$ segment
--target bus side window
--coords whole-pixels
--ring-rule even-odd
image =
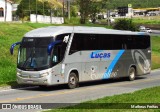
[[[53,57],[53,60],[51,60],[55,63],[59,61],[57,61],[57,56],[55,54]]]
[[[81,50],[82,50],[83,45],[82,40],[83,42],[83,35],[81,34],[74,34],[74,35],[70,49],[69,54],[70,55]]]
[[[72,54],[78,51],[77,48],[78,50],[76,42],[73,41],[71,46],[70,53],[71,54]]]
[[[127,50],[127,46],[124,42],[122,45],[122,46],[123,49]]]
[[[58,50],[56,45],[53,50],[52,62],[55,63],[59,62],[58,61]]]
[[[56,63],[61,61],[60,56],[61,49],[61,45],[55,45],[54,49],[53,50],[53,54],[52,59],[53,63]]]

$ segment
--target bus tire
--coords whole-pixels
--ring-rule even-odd
[[[134,67],[130,67],[128,72],[129,76],[129,78],[128,76],[129,81],[133,81],[134,80],[136,75],[136,71]]]
[[[69,89],[73,89],[77,87],[78,87],[79,83],[78,85],[78,80],[77,75],[73,72],[71,72],[68,79],[68,87]]]
[[[45,85],[39,85],[39,88],[42,89],[47,89],[49,87]]]

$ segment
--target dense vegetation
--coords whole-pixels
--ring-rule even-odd
[[[62,16],[62,4],[54,0],[48,1],[44,1],[44,2],[41,0],[21,0],[20,4],[18,6],[18,10],[17,8],[16,15],[17,15],[21,18],[27,18],[29,21],[29,19],[30,14],[34,14],[38,13],[37,14],[50,16],[50,15],[54,16],[54,15],[58,16]],[[60,10],[58,9],[61,8]]]
[[[107,8],[108,7],[113,9],[117,7],[124,6],[128,6],[128,4],[132,4],[133,8],[139,8],[154,7],[160,7],[160,0],[94,0],[97,1],[102,1],[102,2],[104,5],[102,6]],[[12,0],[16,3],[20,3],[21,0]],[[78,1],[76,0],[71,0],[74,1]],[[106,3],[108,5],[105,5]],[[57,0],[59,1],[61,0]]]
[[[120,19],[116,21],[114,27],[114,29],[121,30],[127,30],[134,31],[138,31],[138,26],[137,28],[136,24],[133,23],[132,19]]]
[[[114,9],[118,7],[124,6],[128,6],[128,4],[132,4],[133,8],[141,8],[156,7],[160,7],[160,0],[102,0],[104,1],[108,1],[106,6],[103,7],[108,7],[112,9]]]
[[[151,0],[153,1],[145,0],[71,0],[71,4],[70,11],[71,17],[76,17],[78,12],[80,12],[80,23],[85,24],[89,17],[91,19],[93,23],[95,22],[96,18],[96,14],[102,12],[106,12],[107,9],[116,9],[119,7],[125,7],[129,5],[127,4],[132,4],[133,8],[137,8],[154,7],[160,7],[160,1],[158,0]],[[43,0],[31,0],[33,1],[27,0],[12,0],[15,2],[19,3],[18,9],[16,13],[20,18],[26,18],[26,20],[29,20],[29,17],[30,13],[38,14],[42,15],[55,16],[67,16],[68,14],[68,5],[67,0],[64,0],[64,8],[63,10],[62,1],[60,0],[49,0],[51,1]]]

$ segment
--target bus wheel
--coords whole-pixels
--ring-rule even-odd
[[[47,89],[49,87],[45,85],[39,85],[39,88],[42,89]]]
[[[135,79],[136,71],[134,67],[130,67],[128,74],[129,72],[129,80],[132,81]]]
[[[78,85],[78,79],[75,73],[71,72],[69,76],[68,83],[68,88],[73,89],[77,87]]]

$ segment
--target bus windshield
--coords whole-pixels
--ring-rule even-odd
[[[50,54],[49,56],[47,50],[48,44],[52,42],[52,38],[45,37],[47,38],[24,38],[22,41],[22,43],[19,49],[18,58],[18,68],[28,70],[26,69],[32,70],[33,68],[33,70],[37,69],[38,70],[48,68],[50,65]]]
[[[49,66],[49,63],[50,57],[47,52],[47,48],[27,48],[21,47],[19,51],[18,60],[18,66],[26,69],[30,69],[30,68],[32,69],[45,67]]]
[[[21,45],[19,49],[18,58],[18,62],[17,66],[19,69],[26,70],[34,70],[32,71],[39,70],[43,70],[48,68],[54,66],[59,63],[63,60],[65,54],[66,48],[70,35],[71,34],[62,34],[57,36],[56,36],[54,40],[53,37],[51,37],[31,38],[27,37],[23,38]],[[52,43],[58,41],[63,41],[55,44],[51,50],[52,50],[50,55],[48,52],[48,46]]]

